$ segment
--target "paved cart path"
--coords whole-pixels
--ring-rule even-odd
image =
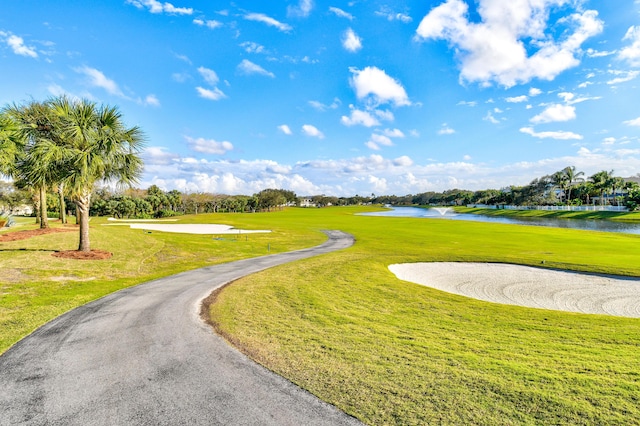
[[[68,312],[42,327],[0,356],[0,424],[70,425],[355,425],[359,422],[250,360],[231,347],[202,322],[198,315],[201,301],[216,288],[241,277],[276,265],[349,247],[353,244],[353,236],[337,231],[328,231],[329,241],[317,247],[208,267],[164,278],[123,290]]]

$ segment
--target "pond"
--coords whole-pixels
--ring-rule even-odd
[[[640,234],[640,224],[601,220],[566,219],[529,217],[499,217],[471,214],[463,214],[457,213],[450,208],[439,207],[435,208],[399,207],[394,207],[389,210],[377,212],[363,213],[361,215],[374,216],[401,217],[432,218],[450,220],[458,220],[497,223],[540,226],[586,230],[636,234]]]

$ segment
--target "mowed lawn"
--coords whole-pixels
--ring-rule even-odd
[[[259,362],[368,424],[457,424],[614,424],[640,424],[640,319],[558,312],[481,302],[397,280],[386,268],[391,263],[435,261],[503,262],[593,272],[640,276],[640,236],[536,227],[443,220],[353,216],[353,208],[297,209],[246,219],[248,223],[265,220],[311,229],[340,229],[353,234],[357,241],[351,249],[278,267],[237,281],[223,290],[211,308],[211,318],[230,341]]]
[[[386,268],[391,263],[423,261],[480,261],[517,263],[576,270],[640,276],[640,236],[443,220],[353,216],[366,208],[331,208],[323,209],[289,209],[273,213],[182,216],[178,223],[221,223],[248,229],[272,229],[270,234],[204,236],[141,231],[108,224],[104,218],[91,218],[92,247],[113,252],[112,259],[100,261],[65,260],[52,257],[51,252],[76,248],[77,233],[52,234],[21,241],[0,242],[0,352],[47,321],[72,308],[119,289],[162,276],[206,265],[317,245],[326,239],[321,229],[339,229],[354,234],[357,243],[350,249],[290,264],[245,278],[227,287],[212,308],[212,316],[229,340],[261,363],[369,424],[640,424],[640,320],[538,310],[480,302],[397,280]],[[9,232],[35,227],[30,224]]]

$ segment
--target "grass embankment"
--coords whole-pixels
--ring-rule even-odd
[[[462,207],[453,207],[457,213],[476,214],[491,216],[512,217],[528,217],[551,218],[576,219],[587,220],[604,220],[627,221],[635,222],[640,220],[640,212],[622,212],[600,211],[563,211],[541,210],[515,210]]]
[[[222,235],[217,240],[208,235],[192,235],[134,230],[126,226],[102,226],[109,223],[103,218],[92,218],[90,235],[92,248],[113,252],[111,259],[94,261],[62,259],[51,256],[54,251],[77,249],[78,231],[44,235],[24,240],[0,243],[0,353],[4,352],[14,343],[48,321],[69,310],[117,290],[160,277],[203,266],[263,255],[304,248],[321,243],[327,238],[316,230],[265,220],[268,214],[251,215],[259,225],[246,224],[246,229],[269,229],[274,231],[268,234]],[[178,223],[219,223],[233,225],[241,215],[202,215],[180,217]],[[14,229],[3,230],[1,234],[36,228],[33,218],[23,218]],[[62,226],[56,221],[51,221],[52,228]]]
[[[462,261],[503,262],[554,267],[576,270],[640,276],[640,236],[499,224],[420,219],[350,216],[345,209],[293,210],[276,214],[292,225],[305,224],[311,228],[340,229],[355,235],[358,242],[351,249],[279,267],[245,278],[222,290],[210,313],[229,339],[262,364],[369,424],[640,424],[640,320],[605,316],[567,313],[485,303],[397,280],[386,268],[391,263],[426,261]]]

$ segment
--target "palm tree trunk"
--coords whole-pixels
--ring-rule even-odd
[[[40,228],[43,229],[49,228],[47,213],[46,185],[42,184],[39,188],[40,208]]]
[[[76,203],[76,213],[80,231],[79,238],[79,244],[78,251],[86,252],[90,252],[89,227],[89,211],[91,192],[79,195],[75,201]]]
[[[33,203],[35,216],[35,223],[39,225],[40,223],[40,215],[41,217],[40,211],[41,213],[40,206],[40,200],[39,195],[35,195],[37,196],[32,196]]]
[[[62,224],[66,224],[67,223],[66,212],[66,207],[64,197],[64,187],[62,183],[58,186],[59,203],[60,211],[60,219]]]

